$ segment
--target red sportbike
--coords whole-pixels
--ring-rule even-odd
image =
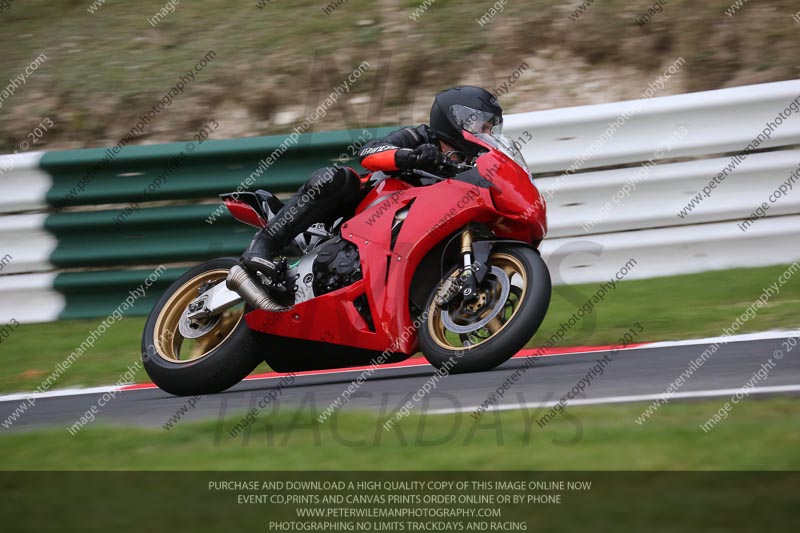
[[[142,344],[144,365],[154,384],[175,395],[195,395],[222,391],[241,381],[263,361],[279,373],[399,362],[420,350],[434,367],[456,373],[488,370],[506,361],[532,337],[545,317],[551,294],[550,274],[537,249],[547,230],[545,205],[519,152],[504,137],[464,132],[465,138],[486,148],[473,166],[451,163],[455,175],[450,179],[415,170],[420,187],[378,172],[364,177],[368,191],[352,217],[326,226],[315,223],[284,252],[290,258],[281,287],[248,272],[233,258],[214,259],[193,268],[173,283],[156,303],[146,323]],[[221,195],[234,218],[258,228],[266,227],[282,203],[268,192]],[[280,311],[265,310],[266,301],[286,306]]]

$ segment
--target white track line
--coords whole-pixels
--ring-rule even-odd
[[[786,331],[774,330],[765,332],[742,334],[725,337],[712,337],[700,339],[694,339],[678,341],[660,341],[647,343],[640,346],[633,347],[630,349],[644,349],[666,347],[672,347],[698,345],[710,345],[716,343],[721,344],[735,342],[744,342],[760,340],[770,340],[797,337],[800,337],[800,330],[792,330]]]
[[[724,396],[732,396],[742,392],[748,395],[787,392],[800,392],[800,384],[795,385],[773,386],[750,388],[703,390],[682,392],[667,394],[662,393],[654,394],[623,396],[615,396],[600,398],[565,400],[566,406],[581,406],[640,402],[658,400],[717,397]],[[499,411],[550,408],[559,405],[558,400],[541,403],[523,403],[495,405],[485,411]],[[458,408],[442,409],[427,411],[426,414],[451,414],[477,411],[481,406],[471,406]]]
[[[124,386],[113,385],[109,386],[101,386],[86,388],[78,388],[60,389],[41,393],[31,392],[0,395],[0,402],[13,401],[20,401],[24,400],[72,396],[90,394],[99,394],[114,391],[118,391]]]
[[[800,337],[800,330],[792,330],[788,331],[772,331],[723,337],[716,337],[675,341],[666,341],[652,342],[626,348],[623,350],[640,350],[654,348],[675,347],[697,345],[709,345],[715,343],[721,343],[744,342],[760,340],[770,340],[794,337]],[[62,397],[89,394],[98,394],[120,390],[135,384],[127,385],[110,385],[87,388],[74,388],[53,390],[42,393],[28,392],[0,395],[0,402],[17,401],[32,399]],[[299,376],[312,375],[332,375],[356,372],[363,372],[363,368],[334,370],[333,371],[325,370],[317,372],[303,373]],[[252,381],[282,378],[283,374],[277,374],[273,376],[261,376],[250,378],[245,378],[245,381]],[[587,352],[570,352],[550,354],[546,356],[575,355],[589,353],[603,353],[603,351],[589,351]],[[426,361],[418,364],[408,364],[401,367],[395,367],[387,366],[386,369],[430,366]]]

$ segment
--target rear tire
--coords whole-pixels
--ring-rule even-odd
[[[223,283],[231,267],[239,263],[234,258],[221,258],[206,262],[188,271],[174,282],[158,300],[147,319],[142,338],[142,356],[144,367],[152,381],[164,391],[178,396],[197,395],[221,392],[238,383],[264,361],[259,354],[259,336],[248,328],[243,316],[249,310],[243,305],[226,312],[215,326],[204,335],[194,340],[189,354],[184,357],[181,349],[188,340],[183,337],[178,329],[176,319],[188,303],[198,295],[197,289],[204,283]]]
[[[501,290],[490,285],[502,286],[501,275],[495,281],[490,274],[479,288],[486,287],[487,301],[485,314],[481,308],[474,316],[477,325],[483,316],[491,316],[490,311],[495,305],[502,306],[502,311],[484,327],[469,333],[455,333],[446,327],[442,315],[449,312],[451,317],[455,312],[452,305],[446,310],[439,308],[434,301],[437,290],[432,291],[425,308],[427,316],[418,333],[421,350],[429,362],[438,369],[446,369],[450,373],[464,373],[490,370],[508,360],[526,344],[540,327],[548,309],[551,295],[551,280],[547,267],[537,251],[527,246],[512,244],[498,244],[490,256],[488,266],[502,269],[511,281],[509,292],[505,302],[492,303],[491,297],[498,294]],[[468,322],[458,323],[449,321],[459,327],[469,328]],[[453,269],[449,275],[455,275],[457,270]],[[481,335],[484,331],[490,335]]]

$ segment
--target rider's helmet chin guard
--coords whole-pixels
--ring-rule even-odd
[[[498,136],[502,130],[502,109],[493,95],[482,88],[471,86],[459,86],[441,92],[436,95],[430,114],[430,127],[438,138],[465,154],[468,160],[474,159],[484,148],[466,140],[461,132],[465,130],[471,133],[489,133]]]

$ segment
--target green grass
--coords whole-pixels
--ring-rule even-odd
[[[574,327],[558,344],[567,346],[614,344],[637,322],[644,328],[635,341],[670,340],[719,336],[761,293],[763,288],[775,282],[786,266],[753,269],[741,269],[682,276],[620,282],[595,309]],[[22,326],[5,339],[2,346],[4,372],[0,376],[0,392],[33,390],[62,361],[78,347],[98,321],[75,320]],[[118,322],[59,379],[57,388],[115,383],[138,357],[144,318],[128,317]],[[790,280],[753,319],[746,322],[739,332],[751,332],[775,329],[795,329],[799,327],[796,310],[800,301],[800,283]],[[555,287],[550,309],[542,328],[528,345],[542,344],[597,291],[599,284]],[[142,372],[136,381],[143,381],[147,378]],[[256,371],[266,371],[263,366]]]
[[[638,321],[645,330],[635,341],[676,340],[719,336],[737,320],[756,299],[786,271],[787,265],[766,268],[736,269],[679,276],[620,282],[617,289],[608,293],[604,300],[597,305],[593,315],[588,315],[566,335],[562,345],[585,345],[615,344]],[[738,330],[739,333],[800,328],[797,310],[800,299],[800,279],[790,279],[774,297]],[[600,284],[554,287],[553,299],[545,321],[531,344],[542,343],[599,289]]]
[[[54,370],[56,365],[66,359],[88,337],[91,330],[95,329],[102,319],[92,320],[68,320],[42,324],[20,325],[1,345],[4,372],[0,378],[0,391],[32,391]],[[94,347],[87,350],[60,378],[54,388],[115,383],[126,370],[140,355],[141,336],[145,318],[137,317],[126,317],[114,323],[97,341]],[[141,371],[136,381],[147,381],[147,376]]]
[[[226,434],[241,418],[229,412],[221,421],[179,424],[170,430],[91,425],[73,437],[64,429],[14,433],[0,436],[0,470],[126,470],[476,470],[800,470],[800,431],[800,402],[793,398],[751,399],[737,405],[727,418],[706,434],[699,428],[720,406],[724,399],[687,403],[673,403],[661,408],[653,419],[641,426],[633,422],[646,405],[636,404],[572,408],[541,429],[535,422],[536,411],[512,411],[486,415],[477,423],[468,415],[413,415],[399,422],[399,430],[386,432],[380,426],[385,420],[370,414],[348,413],[320,425],[310,407],[281,411],[267,419],[258,419],[250,432],[233,439]]]
[[[12,46],[15,37],[5,32],[0,38],[5,53],[0,61],[0,72],[16,72],[38,54],[30,54],[38,48],[54,60],[39,72],[57,84],[57,88],[68,93],[113,94],[121,98],[138,97],[149,91],[164,92],[181,73],[189,69],[211,48],[217,52],[215,71],[200,75],[224,83],[225,76],[235,76],[226,83],[232,88],[239,84],[242,77],[301,73],[303,69],[293,69],[289,61],[268,65],[265,57],[281,54],[295,58],[333,51],[347,40],[359,44],[352,32],[343,32],[331,39],[330,25],[354,26],[359,18],[373,16],[375,9],[368,0],[350,0],[350,9],[340,9],[327,17],[322,10],[323,5],[315,0],[296,0],[291,3],[273,2],[261,11],[255,7],[255,0],[238,5],[222,0],[205,0],[198,2],[182,2],[153,29],[146,20],[164,6],[163,0],[143,0],[134,4],[126,2],[108,2],[93,15],[85,11],[90,2],[75,0],[60,1],[30,0],[3,13],[4,24],[27,46]],[[237,63],[243,66],[249,60],[252,71],[235,73]]]
[[[574,6],[540,0],[506,3],[504,11],[481,28],[476,21],[494,5],[483,0],[438,0],[415,22],[408,17],[423,2],[415,0],[392,3],[350,0],[328,15],[323,10],[329,2],[316,0],[274,1],[257,10],[254,0],[237,3],[221,0],[184,1],[154,29],[146,21],[165,5],[164,0],[110,1],[90,15],[87,0],[18,0],[0,14],[4,31],[0,33],[0,80],[14,78],[38,54],[45,53],[49,59],[2,108],[15,117],[0,124],[0,148],[13,149],[42,118],[48,115],[57,125],[41,144],[52,141],[87,146],[107,145],[159,97],[210,48],[218,55],[170,112],[159,118],[158,133],[176,141],[186,139],[213,114],[225,115],[234,106],[247,109],[248,136],[289,130],[288,126],[270,124],[277,111],[313,101],[365,58],[373,70],[353,89],[356,94],[376,99],[364,120],[367,125],[395,124],[408,118],[408,108],[447,86],[469,82],[495,87],[524,60],[561,50],[584,60],[587,68],[626,65],[654,75],[680,55],[687,59],[687,78],[682,89],[689,91],[798,77],[794,0],[772,0],[749,4],[735,17],[723,16],[732,0],[711,0],[700,5],[690,0],[674,0],[643,29],[633,21],[654,3],[650,0],[596,2],[576,23],[567,18]],[[557,88],[544,76],[543,91],[586,93],[582,78]],[[340,129],[343,116],[356,121],[349,109],[342,109],[318,125],[322,129]]]

